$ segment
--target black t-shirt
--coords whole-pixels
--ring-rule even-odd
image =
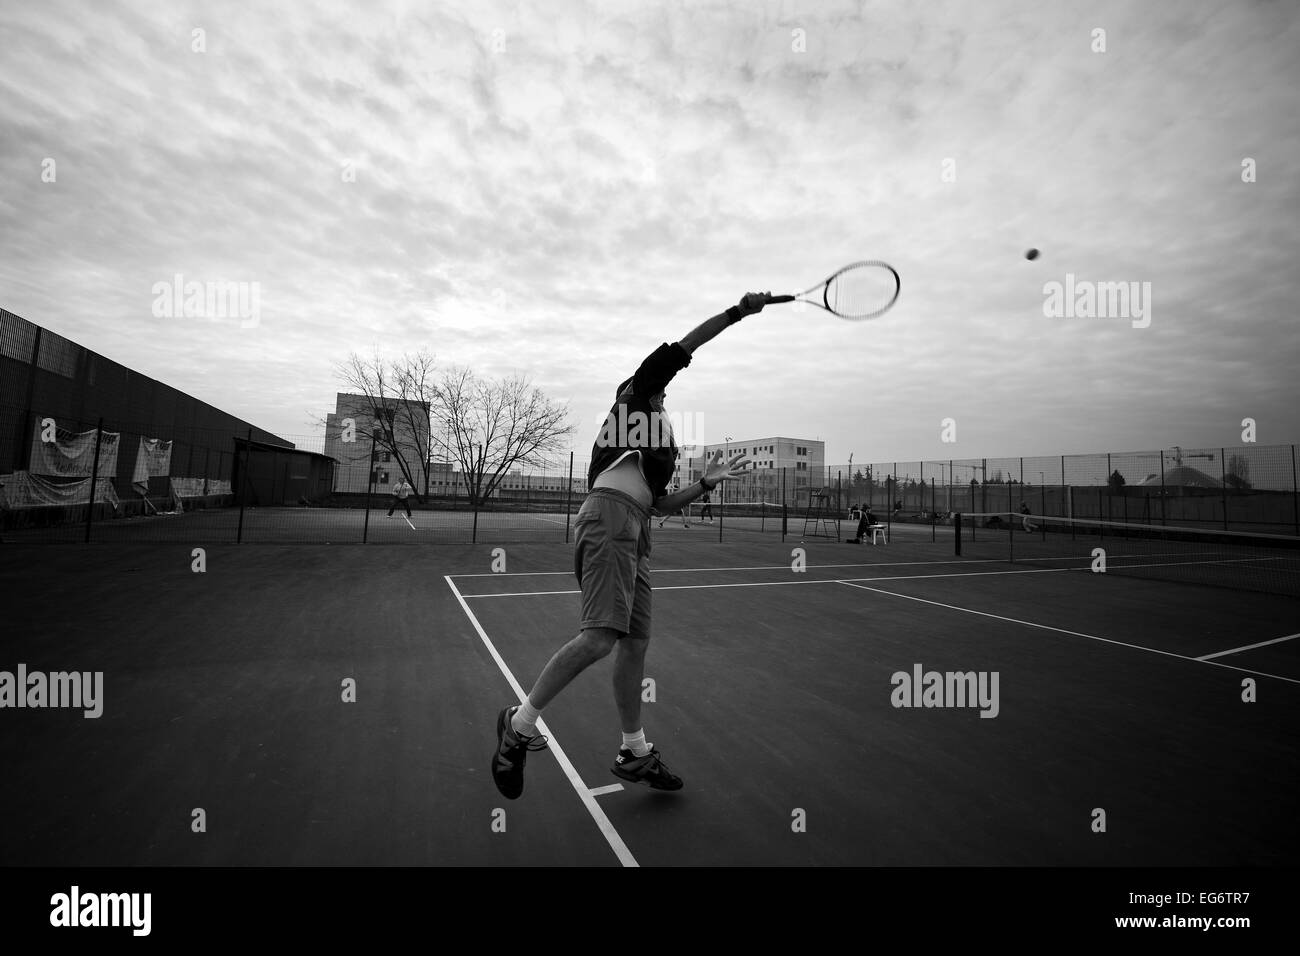
[[[691,356],[681,345],[664,343],[643,361],[632,378],[622,386],[594,445],[587,486],[591,487],[597,477],[628,451],[640,451],[642,469],[655,498],[665,496],[674,471],[678,450],[667,416],[651,408],[650,398],[663,391],[679,371],[690,364]]]

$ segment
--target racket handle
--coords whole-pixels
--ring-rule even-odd
[[[770,304],[775,304],[795,301],[796,297],[792,295],[774,295],[769,297],[768,302]]]

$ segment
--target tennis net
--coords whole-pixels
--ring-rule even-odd
[[[1048,570],[1100,571],[1104,559],[1104,573],[1249,590],[1300,598],[1300,537],[1030,515],[1011,512],[958,514],[954,525],[956,553],[969,560],[1001,560]]]
[[[786,506],[779,502],[755,501],[728,501],[714,504],[713,515],[721,514],[726,524],[743,530],[750,530],[782,532]],[[693,507],[693,514],[699,515],[703,509],[700,503],[696,502]]]

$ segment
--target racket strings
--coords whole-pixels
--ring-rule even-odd
[[[898,279],[893,270],[882,264],[864,264],[849,268],[833,276],[826,284],[824,297],[826,306],[835,314],[848,318],[860,318],[872,316],[884,311],[892,304],[899,291]]]

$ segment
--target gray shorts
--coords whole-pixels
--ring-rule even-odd
[[[649,579],[650,512],[626,493],[611,488],[597,488],[590,491],[575,520],[575,571],[582,593],[582,628],[608,628],[640,638],[650,638],[651,590]]]

